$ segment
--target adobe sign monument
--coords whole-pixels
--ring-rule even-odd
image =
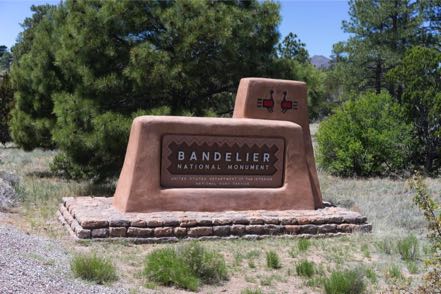
[[[75,236],[82,238],[132,238],[138,241],[170,241],[181,238],[206,238],[284,234],[336,234],[349,233],[355,230],[369,231],[371,227],[360,214],[336,207],[323,208],[322,199],[315,164],[308,120],[306,85],[302,82],[256,78],[246,78],[241,80],[236,98],[233,118],[216,118],[153,116],[138,117],[133,121],[125,160],[113,198],[89,197],[66,198],[60,208],[59,216]]]

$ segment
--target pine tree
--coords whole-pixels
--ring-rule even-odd
[[[413,158],[418,164],[422,164],[427,172],[434,172],[441,167],[441,66],[441,53],[434,49],[421,47],[415,47],[407,51],[401,64],[399,65],[389,73],[388,77],[398,82],[403,88],[403,93],[401,99],[401,105],[405,108],[408,119],[415,126],[416,132],[415,136],[417,144]]]
[[[55,64],[54,49],[56,45],[55,30],[58,24],[56,24],[57,11],[54,6],[44,5],[46,6],[32,6],[33,16],[24,21],[24,31],[19,37],[19,41],[13,48],[14,62],[11,69],[11,77],[15,91],[15,106],[11,114],[11,134],[15,142],[26,150],[30,150],[37,147],[50,148],[54,146],[51,133],[52,129],[55,124],[55,117],[53,113],[53,104],[51,95],[61,87],[61,79],[59,71]]]
[[[116,175],[119,171],[123,161],[131,121],[135,115],[146,113],[185,114],[203,115],[217,110],[212,108],[231,103],[231,99],[223,100],[236,90],[240,78],[247,76],[265,76],[272,66],[275,49],[279,36],[277,26],[280,20],[278,4],[271,2],[245,1],[128,1],[78,1],[68,0],[55,7],[35,7],[33,17],[25,21],[25,31],[13,51],[15,60],[12,70],[12,76],[17,89],[16,102],[11,122],[14,140],[25,149],[58,146],[62,151],[54,164],[72,175],[81,173],[99,178]]]
[[[306,44],[301,41],[296,34],[290,32],[283,40],[278,46],[278,53],[280,58],[296,60],[301,63],[305,63],[309,62],[309,54],[306,48]]]
[[[11,109],[13,104],[13,91],[10,79],[8,73],[3,73],[5,74],[0,74],[0,143],[3,144],[10,141],[10,136],[8,127],[8,123]]]
[[[417,43],[423,19],[416,2],[409,0],[351,0],[349,4],[350,8],[349,12],[350,20],[343,22],[343,30],[352,35],[342,48],[347,56],[344,66],[350,78],[348,85],[352,90],[357,92],[372,89],[378,94],[385,88],[399,98],[401,89],[395,87],[394,83],[388,83],[385,78],[385,74],[399,63],[406,49]]]

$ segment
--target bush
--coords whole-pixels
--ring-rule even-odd
[[[402,277],[401,269],[396,265],[391,265],[388,270],[388,276],[393,279],[401,279]]]
[[[400,254],[402,259],[406,261],[414,261],[417,259],[418,253],[418,242],[417,238],[413,235],[411,235],[403,239],[398,241],[397,246],[398,251]]]
[[[254,289],[246,288],[247,289],[243,289],[241,292],[241,294],[263,294],[263,291],[262,290],[257,288],[258,289]]]
[[[194,242],[180,248],[179,252],[181,255],[184,261],[190,268],[192,272],[196,274],[200,278],[203,283],[208,284],[214,284],[227,279],[227,270],[225,262],[223,256],[213,251],[208,251],[198,243]]]
[[[302,260],[304,261],[300,261],[296,266],[296,271],[299,276],[311,277],[315,272],[315,267],[313,262],[309,262],[308,260]]]
[[[367,268],[365,272],[366,276],[371,282],[372,283],[376,283],[377,281],[377,276],[375,272],[372,268]]]
[[[309,248],[311,244],[310,240],[308,239],[300,239],[298,242],[298,247],[299,251],[307,251]]]
[[[134,118],[143,115],[166,115],[171,113],[169,107],[160,107],[151,109],[147,111],[137,111],[128,117],[114,112],[109,112],[99,115],[90,110],[91,108],[86,105],[80,106],[79,103],[72,102],[71,104],[59,101],[61,104],[56,103],[56,112],[62,117],[72,116],[70,119],[60,119],[56,124],[60,127],[53,131],[53,136],[62,150],[54,159],[51,165],[51,170],[56,174],[70,178],[77,179],[86,178],[96,180],[101,180],[113,177],[117,175],[122,167],[129,137],[130,127]],[[75,123],[87,118],[85,117],[94,117],[90,123],[89,135],[82,133],[77,128]],[[72,117],[75,112],[78,117]]]
[[[186,264],[182,258],[178,256],[176,251],[170,247],[153,251],[147,258],[144,270],[144,274],[148,279],[166,286],[174,285],[181,288],[196,291],[199,285],[199,279],[191,270],[188,264]]]
[[[71,262],[71,269],[75,276],[88,281],[92,281],[98,284],[103,284],[107,282],[111,282],[117,279],[115,267],[113,265],[110,260],[99,257],[94,254],[89,255],[78,255],[73,258]]]
[[[268,251],[266,254],[266,259],[267,267],[273,269],[278,269],[282,267],[281,264],[280,259],[277,253],[273,251]]]
[[[391,255],[394,247],[393,241],[389,239],[383,239],[385,240],[381,240],[376,243],[377,248],[384,253],[388,255]]]
[[[372,176],[400,172],[408,168],[408,162],[412,149],[412,127],[405,123],[398,105],[393,102],[389,94],[383,92],[379,94],[367,93],[361,96],[356,100],[351,100],[347,102],[331,116],[320,124],[317,135],[318,147],[318,159],[321,166],[332,174],[343,176]]]
[[[416,262],[414,261],[410,261],[406,263],[408,271],[409,271],[409,273],[413,274],[417,274],[418,272],[418,266]]]
[[[420,175],[415,175],[410,181],[410,185],[413,190],[415,190],[414,202],[422,211],[426,219],[429,232],[429,237],[431,248],[430,252],[426,261],[427,271],[424,275],[423,279],[424,283],[418,288],[418,293],[434,293],[440,289],[441,289],[441,216],[441,204],[435,200],[435,197],[430,194],[426,185]]]
[[[327,294],[359,294],[365,292],[365,284],[363,278],[363,272],[360,270],[348,270],[346,271],[334,271],[329,278],[325,280],[324,284],[325,292]]]
[[[169,248],[159,249],[154,251],[147,256],[143,274],[150,280],[167,286],[172,285],[185,289],[196,291],[201,283],[212,284],[228,279],[226,265],[223,256],[215,252],[209,251],[196,242],[173,249]]]

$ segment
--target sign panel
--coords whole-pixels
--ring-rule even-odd
[[[284,148],[284,139],[278,138],[245,137],[225,136],[176,135],[175,135],[163,135],[162,142],[161,175],[161,186],[167,188],[183,188],[187,187],[200,188],[238,188],[243,187],[254,188],[274,188],[283,186]]]

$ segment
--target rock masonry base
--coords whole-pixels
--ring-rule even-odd
[[[58,218],[62,223],[76,239],[109,240],[123,240],[140,243],[176,242],[180,240],[197,239],[207,240],[214,239],[233,239],[237,238],[254,239],[259,239],[270,236],[322,237],[343,235],[355,232],[370,232],[372,228],[365,217],[358,213],[339,207],[328,207],[317,210],[295,210],[273,211],[259,210],[245,211],[203,212],[176,211],[144,213],[121,213],[112,206],[112,198],[100,197],[67,197],[59,207]]]

